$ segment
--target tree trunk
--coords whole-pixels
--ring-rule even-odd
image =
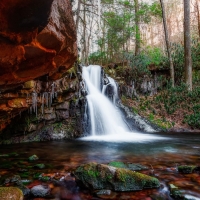
[[[198,1],[199,0],[196,0],[197,13],[198,27],[198,32],[200,38],[200,10],[199,6],[200,8]]]
[[[136,30],[135,45],[135,56],[139,55],[140,51],[140,27],[139,12],[139,5],[138,0],[134,0],[135,6],[135,22]]]
[[[84,7],[83,20],[83,44],[82,57],[82,61],[85,65],[86,59],[86,6],[84,3]],[[85,4],[85,1],[84,2]]]
[[[165,39],[167,50],[168,56],[170,67],[170,73],[172,85],[173,88],[174,86],[175,81],[174,78],[174,69],[173,62],[171,54],[171,49],[170,45],[169,38],[168,30],[166,20],[165,8],[163,0],[160,0],[161,7],[162,9],[162,13],[163,23],[165,35]]]
[[[190,25],[190,0],[184,0],[184,46],[185,64],[185,80],[189,91],[192,91],[192,67],[191,50],[191,42]]]
[[[77,14],[76,23],[76,29],[78,32],[79,21],[79,17],[81,4],[81,0],[78,0]]]

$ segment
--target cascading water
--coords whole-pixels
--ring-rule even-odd
[[[87,67],[83,67],[82,72],[83,81],[82,83],[87,91],[86,99],[87,99],[90,129],[90,136],[82,138],[84,140],[93,140],[125,142],[137,141],[140,142],[148,140],[163,139],[163,138],[150,134],[143,134],[135,132],[130,132],[133,130],[130,130],[121,113],[119,108],[116,106],[119,99],[118,94],[118,89],[116,84],[114,80],[110,77],[106,77],[106,81],[105,85],[102,85],[103,80],[102,75],[102,70],[100,66],[95,65],[91,65]],[[146,127],[152,132],[155,130],[149,126],[149,125],[142,121],[141,123],[145,124]]]
[[[94,66],[92,65],[88,67],[83,67],[83,78],[85,82],[87,91],[88,93],[87,98],[88,106],[91,122],[91,134],[93,135],[108,134],[120,134],[128,131],[128,127],[127,126],[123,120],[119,111],[105,95],[104,93],[106,88],[105,89],[106,86],[103,87],[103,91],[101,88],[101,67],[99,66]],[[108,84],[113,84],[114,82],[110,83]]]

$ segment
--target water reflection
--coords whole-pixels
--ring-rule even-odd
[[[83,140],[60,141],[23,144],[0,146],[0,154],[6,154],[15,151],[20,155],[13,158],[13,162],[17,162],[23,160],[27,160],[28,157],[34,154],[38,155],[40,163],[50,164],[54,167],[44,173],[68,173],[80,164],[94,161],[100,163],[107,163],[113,161],[121,161],[141,164],[149,167],[149,170],[142,172],[150,175],[155,176],[161,181],[162,187],[157,190],[147,190],[138,192],[122,193],[117,193],[116,199],[126,198],[131,197],[128,199],[136,199],[140,200],[145,198],[154,199],[153,196],[165,195],[163,199],[170,199],[168,185],[173,184],[184,190],[185,195],[192,199],[200,199],[200,177],[198,173],[188,174],[179,174],[177,171],[177,166],[182,165],[198,165],[200,160],[200,135],[192,135],[177,134],[174,138],[166,134],[154,135],[150,135],[146,134],[145,137],[149,139],[138,139],[138,138],[131,142],[130,141],[118,142],[116,140],[113,142],[99,140],[95,141],[89,139]],[[90,199],[94,198],[90,194],[79,191],[76,197],[80,199]],[[0,169],[0,175],[8,173],[13,174],[18,173],[14,166],[9,169]],[[61,189],[66,192],[69,188],[67,186]],[[0,157],[0,164],[4,158]]]

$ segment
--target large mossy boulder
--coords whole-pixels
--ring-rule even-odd
[[[132,191],[141,190],[147,188],[157,188],[160,186],[160,182],[156,178],[126,169],[114,167],[102,164],[92,163],[87,163],[89,164],[82,165],[77,168],[74,173],[77,182],[88,188],[95,190],[108,189],[115,191]]]
[[[3,200],[23,200],[23,194],[21,190],[17,188],[13,187],[0,187],[0,199]]]

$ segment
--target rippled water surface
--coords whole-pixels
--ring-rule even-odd
[[[182,189],[186,196],[191,199],[200,199],[200,177],[198,172],[191,174],[181,174],[177,172],[177,166],[186,164],[195,165],[200,165],[200,134],[184,133],[179,134],[175,133],[174,134],[140,135],[144,138],[139,140],[139,135],[135,135],[137,139],[130,142],[128,140],[120,142],[119,141],[111,142],[111,140],[91,138],[67,141],[46,142],[0,146],[0,154],[6,154],[15,151],[20,155],[13,158],[12,161],[26,160],[31,155],[36,154],[39,158],[39,163],[50,164],[54,166],[45,173],[66,173],[70,172],[79,165],[85,163],[93,161],[100,163],[107,163],[111,161],[120,161],[134,163],[139,163],[148,166],[149,170],[144,171],[144,173],[157,177],[163,185],[159,189],[147,190],[135,192],[121,193],[115,193],[113,199],[143,199],[147,200],[156,199],[172,199],[169,194],[168,185],[172,183]],[[70,192],[70,197],[68,198],[66,193],[65,197],[59,199],[100,199],[91,195],[87,192],[82,190],[77,187],[77,190]],[[13,165],[10,169],[1,169],[0,175],[8,173],[13,174],[17,173],[17,168]],[[64,190],[68,191],[70,188],[66,185],[62,191]],[[6,158],[0,158],[2,163]]]

